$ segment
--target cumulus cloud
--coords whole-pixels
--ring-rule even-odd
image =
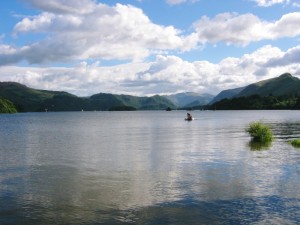
[[[245,14],[241,15],[229,13],[220,14],[211,19],[205,16],[204,16],[198,21],[194,23],[194,27],[198,36],[199,41],[202,43],[208,43],[215,44],[219,42],[224,42],[230,45],[248,45],[249,43],[264,40],[273,40],[285,37],[294,37],[300,35],[300,30],[298,29],[298,25],[300,22],[300,13],[298,12],[283,15],[279,20],[273,22],[269,22],[262,20],[256,16],[252,14]]]
[[[185,36],[181,35],[181,31],[172,26],[163,26],[155,24],[146,16],[142,10],[133,6],[118,4],[114,6],[110,6],[89,0],[81,1],[77,0],[67,1],[52,0],[46,1],[29,0],[31,4],[45,11],[38,15],[25,18],[15,25],[13,33],[17,36],[35,33],[42,33],[46,34],[46,38],[38,42],[27,44],[25,52],[18,48],[14,57],[3,52],[0,52],[2,56],[12,57],[16,60],[21,58],[31,63],[41,63],[55,61],[65,61],[74,59],[85,60],[90,58],[97,59],[105,59],[130,60],[137,61],[142,60],[154,52],[174,50],[187,51],[193,48],[197,45],[197,39],[193,38],[195,36]]]
[[[283,52],[277,56],[270,59],[266,62],[265,66],[268,67],[277,67],[291,65],[296,64],[300,64],[300,46],[297,46],[290,49],[286,52],[285,53]]]
[[[206,61],[200,61],[188,62],[177,56],[168,56],[158,55],[154,61],[145,63],[130,63],[107,67],[108,66],[101,66],[100,62],[92,63],[83,62],[72,68],[57,67],[44,68],[5,66],[0,67],[0,74],[2,74],[2,79],[23,83],[34,88],[67,91],[80,96],[86,96],[101,92],[137,95],[141,96],[159,94],[167,94],[179,92],[192,91],[200,93],[207,93],[216,94],[225,89],[240,87],[247,85],[251,83],[277,76],[285,72],[289,72],[295,75],[300,75],[299,51],[300,46],[283,51],[279,48],[268,45],[248,54],[245,54],[239,58],[228,57],[217,63],[213,63]]]
[[[25,2],[41,10],[40,14],[24,18],[15,25],[13,32],[16,37],[37,34],[42,34],[43,39],[21,46],[11,46],[2,44],[0,48],[0,66],[26,61],[30,64],[40,64],[56,62],[63,62],[91,60],[120,60],[137,62],[142,61],[150,55],[176,53],[194,50],[206,44],[212,44],[225,43],[229,45],[245,46],[253,42],[264,40],[274,40],[285,37],[294,37],[299,36],[300,12],[286,14],[276,21],[267,22],[252,14],[243,14],[223,13],[211,18],[204,16],[193,24],[192,29],[189,34],[172,26],[165,26],[153,23],[140,8],[129,5],[118,4],[111,6],[91,0],[62,0],[51,0],[45,1],[29,0]],[[186,0],[169,0],[170,4],[178,4]]]

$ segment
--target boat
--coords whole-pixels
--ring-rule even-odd
[[[187,121],[192,121],[193,119],[192,115],[189,113],[187,113],[187,117],[184,119]]]

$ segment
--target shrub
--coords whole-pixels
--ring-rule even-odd
[[[296,139],[288,142],[290,143],[290,144],[295,147],[300,148],[300,139]]]
[[[264,143],[269,142],[271,142],[273,138],[273,135],[271,130],[269,126],[265,125],[260,122],[253,122],[249,124],[249,126],[246,130],[250,135],[252,137],[253,141]]]

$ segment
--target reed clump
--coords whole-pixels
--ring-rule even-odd
[[[296,139],[288,142],[290,143],[290,144],[295,147],[300,148],[300,139]]]
[[[246,128],[246,132],[248,132],[252,138],[253,141],[263,143],[267,143],[272,141],[273,139],[273,135],[271,130],[269,126],[266,125],[261,122],[253,122],[249,124],[248,128]]]

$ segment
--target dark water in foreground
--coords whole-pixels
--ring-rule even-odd
[[[192,113],[196,120],[189,122],[184,121],[185,111],[162,112],[145,112],[34,113],[10,115],[0,115],[0,224],[48,225],[69,224],[187,224],[300,224],[300,150],[288,145],[287,140],[300,137],[300,111],[196,111]],[[249,122],[260,120],[271,125],[275,138],[270,146],[255,146],[250,144],[250,138],[244,130]]]

